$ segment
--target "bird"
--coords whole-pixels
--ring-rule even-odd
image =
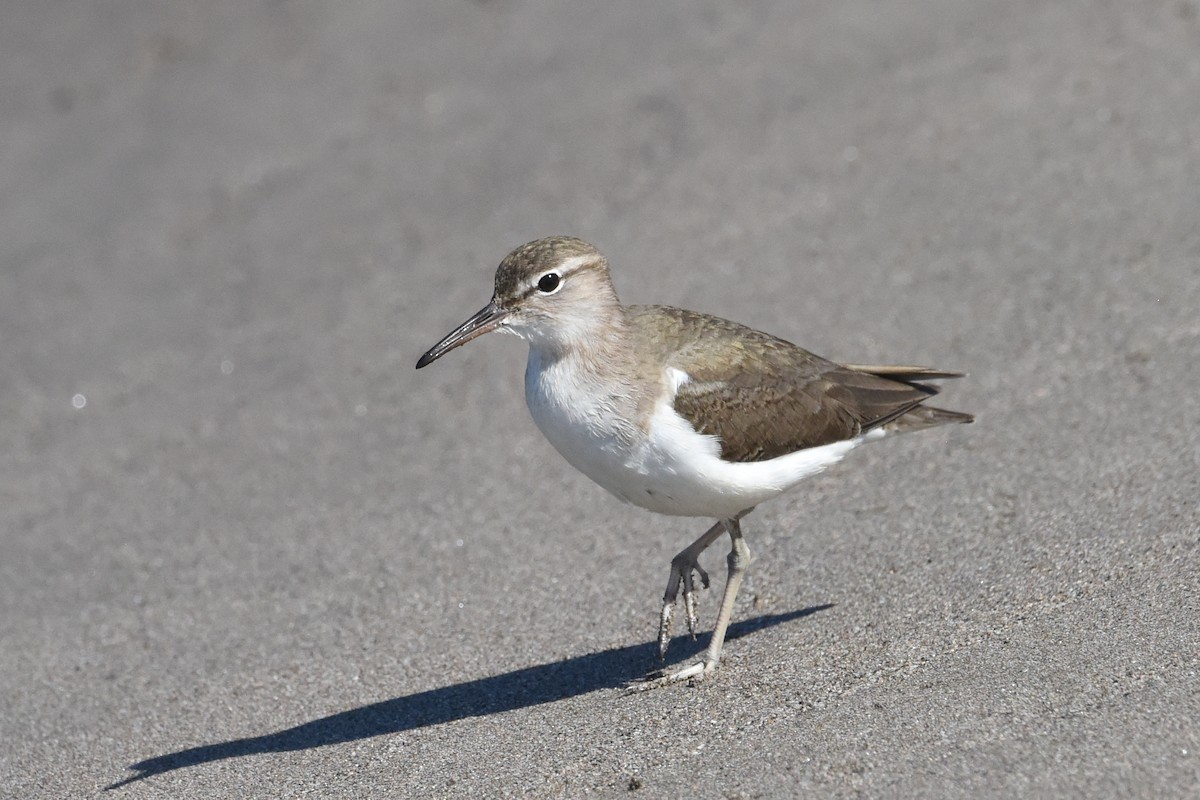
[[[657,669],[637,684],[639,689],[706,680],[717,670],[737,594],[752,557],[740,524],[753,509],[836,463],[861,444],[895,434],[974,420],[973,415],[925,405],[940,389],[928,381],[963,377],[965,373],[918,366],[853,365],[829,361],[783,339],[719,317],[663,305],[623,305],[618,298],[606,257],[593,245],[572,236],[551,236],[516,247],[498,264],[491,301],[422,355],[415,366],[421,370],[454,349],[494,330],[516,335],[529,344],[523,391],[534,424],[566,461],[620,500],[659,514],[716,519],[716,524],[673,557],[658,619],[658,653],[665,660],[680,590],[689,634],[694,638],[698,624],[696,586],[709,587],[709,577],[698,561],[701,554],[725,534],[731,539],[725,586],[709,644],[697,660],[676,669]]]

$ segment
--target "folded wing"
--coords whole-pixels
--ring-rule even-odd
[[[939,390],[919,381],[955,377],[960,374],[913,366],[850,366],[828,361],[788,342],[726,320],[676,309],[661,309],[654,324],[671,328],[655,332],[671,341],[674,348],[669,365],[690,376],[678,389],[672,407],[699,432],[720,438],[722,459],[739,462],[768,460],[799,450],[851,439],[881,425],[900,430],[971,420],[968,415],[922,407],[908,425],[901,420]]]

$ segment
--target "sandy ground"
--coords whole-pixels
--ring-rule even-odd
[[[1194,797],[1200,794],[1200,223],[1200,24],[1197,2],[854,1],[565,4],[530,0],[286,2],[126,0],[76,4],[13,0],[0,13],[0,795],[16,798],[562,796],[733,797]],[[754,560],[717,681],[629,697],[621,685],[653,668],[656,615],[670,556],[709,523],[658,517],[618,503],[565,465],[529,422],[521,391],[524,348],[511,338],[484,339],[417,374],[416,356],[488,299],[493,267],[513,245],[550,233],[580,234],[608,252],[624,300],[677,304],[741,320],[843,361],[924,363],[971,371],[943,399],[980,422],[873,445],[747,519]],[[704,638],[674,643],[674,663],[698,651]],[[701,597],[703,624],[711,624],[718,592]],[[723,545],[704,562],[721,573]]]

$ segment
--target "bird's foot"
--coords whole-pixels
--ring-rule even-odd
[[[637,693],[685,682],[689,685],[695,685],[702,682],[715,672],[717,665],[716,661],[710,661],[706,658],[700,661],[672,671],[664,669],[652,672],[643,678],[632,682],[626,685],[627,693]]]
[[[698,621],[696,607],[694,574],[698,574],[703,588],[709,588],[709,575],[698,563],[695,557],[685,551],[675,556],[672,560],[670,576],[661,611],[658,641],[660,659],[664,658],[669,647],[671,623],[680,585],[682,583],[685,609],[688,631],[694,641]]]

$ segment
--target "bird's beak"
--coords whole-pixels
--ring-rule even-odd
[[[451,350],[497,328],[508,315],[508,311],[502,308],[494,300],[467,320],[424,354],[417,362],[416,368],[421,369]]]

